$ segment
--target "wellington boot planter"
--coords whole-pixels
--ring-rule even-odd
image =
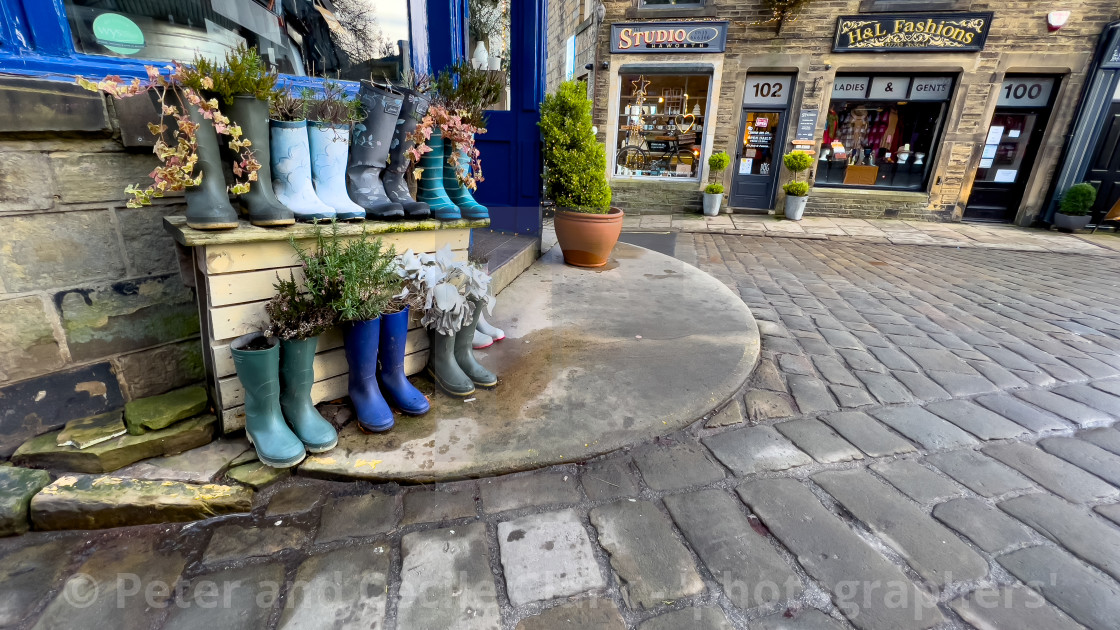
[[[612,207],[607,214],[593,214],[557,209],[554,222],[557,239],[566,263],[582,267],[600,267],[606,264],[622,230],[624,213],[620,208]]]

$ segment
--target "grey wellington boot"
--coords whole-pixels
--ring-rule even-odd
[[[284,420],[280,402],[280,344],[275,338],[267,338],[258,332],[245,335],[234,340],[230,345],[237,373],[244,390],[246,432],[249,440],[254,446],[261,462],[274,468],[287,468],[298,464],[306,455],[305,446]]]
[[[196,167],[203,178],[198,186],[187,187],[184,192],[187,203],[186,222],[189,227],[201,230],[234,229],[238,227],[238,214],[230,203],[225,180],[218,138],[212,120],[205,118],[196,106],[188,104],[186,107],[192,122],[198,126],[195,134],[197,147],[198,160]]]
[[[475,358],[473,354],[473,346],[474,336],[479,319],[482,314],[483,307],[481,303],[472,300],[474,307],[474,314],[470,323],[463,326],[456,335],[454,341],[454,352],[456,361],[461,369],[476,386],[486,388],[495,387],[498,382],[498,377],[481,365]]]
[[[380,177],[382,170],[386,168],[394,132],[404,97],[362,80],[359,95],[365,118],[353,125],[351,146],[347,168],[347,191],[351,199],[366,211],[366,219],[398,219],[406,216],[403,207],[388,196]]]
[[[250,192],[239,196],[239,200],[248,210],[250,223],[257,226],[283,226],[295,224],[294,213],[277,199],[272,187],[269,115],[269,105],[268,101],[249,96],[235,96],[233,105],[228,106],[228,115],[234,123],[240,125],[245,137],[251,141],[250,149],[261,166],[257,173],[258,179],[250,185]]]
[[[415,130],[421,120],[427,112],[430,104],[428,98],[421,94],[410,90],[404,90],[404,100],[390,146],[389,165],[382,174],[382,179],[386,193],[391,200],[402,205],[406,217],[410,219],[427,219],[431,214],[429,204],[414,200],[405,181],[405,175],[409,162],[406,152],[416,144],[408,138]]]
[[[456,341],[459,336],[445,335],[433,331],[429,354],[429,359],[427,370],[440,390],[450,395],[461,397],[467,396],[475,392],[475,386],[472,380],[462,369],[456,359]]]

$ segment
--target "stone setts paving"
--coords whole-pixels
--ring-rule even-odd
[[[1120,483],[1120,283],[1111,256],[729,235],[682,234],[676,254],[723,281],[752,308],[762,335],[760,363],[747,390],[710,417],[659,439],[592,460],[506,476],[410,486],[293,477],[260,487],[248,513],[203,521],[97,532],[32,532],[0,541],[0,626],[111,628],[305,628],[329,620],[337,627],[510,629],[767,630],[1115,629],[1120,618]],[[168,587],[146,603],[144,590],[120,574]],[[223,480],[255,464],[234,456]],[[212,607],[214,589],[228,591],[227,605]]]

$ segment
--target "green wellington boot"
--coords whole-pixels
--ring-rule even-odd
[[[249,441],[253,444],[262,463],[275,468],[287,468],[298,464],[306,455],[304,444],[288,426],[282,413],[279,396],[280,388],[279,376],[280,346],[276,339],[265,337],[257,331],[235,339],[230,345],[238,377],[244,389],[246,431]]]
[[[454,355],[457,363],[465,375],[478,387],[489,388],[496,386],[499,378],[480,364],[473,355],[473,348],[474,334],[483,309],[482,303],[472,300],[471,301],[474,306],[474,314],[471,321],[463,326],[454,337]]]
[[[455,346],[458,335],[446,335],[433,331],[427,369],[437,386],[446,393],[453,396],[464,397],[475,392],[474,382],[462,369],[456,359]]]
[[[249,192],[237,198],[248,210],[249,220],[252,225],[266,227],[294,225],[295,221],[294,213],[277,199],[272,186],[269,113],[269,105],[268,101],[250,96],[235,96],[233,104],[228,107],[228,114],[234,123],[241,126],[244,136],[251,141],[251,149],[260,166],[257,175],[258,179],[251,184]]]
[[[304,444],[309,453],[322,453],[335,447],[338,441],[338,435],[333,425],[323,418],[314,405],[311,398],[311,390],[314,383],[314,363],[317,341],[318,337],[301,340],[281,340],[281,362],[280,373],[282,385],[280,404],[284,416],[296,435]]]

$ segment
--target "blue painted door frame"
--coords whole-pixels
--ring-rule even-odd
[[[544,95],[545,31],[547,15],[547,0],[511,0],[511,47],[510,110],[488,112],[488,132],[477,137],[476,141],[482,157],[484,181],[479,184],[475,198],[490,209],[491,229],[529,235],[540,235],[541,152],[539,127],[540,105]],[[468,17],[465,0],[426,0],[429,32],[429,52],[432,70],[436,71],[466,56],[466,28]]]

